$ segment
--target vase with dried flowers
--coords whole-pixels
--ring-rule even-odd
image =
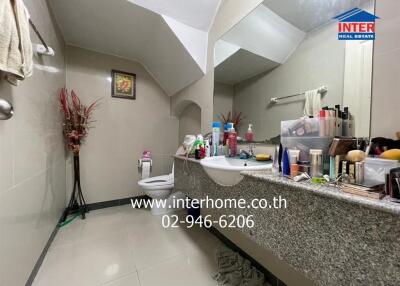
[[[65,87],[63,88],[59,94],[60,106],[62,112],[64,116],[63,129],[63,133],[66,140],[67,148],[73,153],[74,169],[74,182],[73,189],[69,203],[61,221],[65,221],[68,215],[73,212],[80,212],[82,219],[85,219],[85,214],[87,211],[87,206],[82,191],[80,181],[80,170],[79,157],[81,146],[88,134],[88,130],[93,126],[92,113],[98,104],[98,100],[95,101],[88,106],[82,104],[79,98],[72,89],[70,95]]]
[[[241,123],[244,118],[242,115],[242,112],[232,112],[230,111],[225,115],[221,113],[219,116],[220,119],[223,124],[224,125],[228,123],[233,123],[236,130],[239,128]]]

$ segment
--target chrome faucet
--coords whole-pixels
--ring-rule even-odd
[[[245,154],[247,158],[251,158],[255,157],[254,151],[253,149],[254,147],[250,145],[248,146],[248,150],[241,149],[240,152],[240,154]]]

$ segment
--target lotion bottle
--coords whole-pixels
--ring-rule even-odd
[[[248,129],[245,135],[245,138],[247,142],[253,142],[254,140],[254,134],[252,130],[253,125],[251,124],[249,124]]]

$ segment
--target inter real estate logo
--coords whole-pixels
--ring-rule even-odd
[[[338,40],[375,40],[375,20],[380,18],[376,16],[359,8],[354,8],[333,18],[338,20]]]

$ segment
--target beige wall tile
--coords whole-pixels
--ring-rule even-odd
[[[15,112],[14,117],[6,121],[0,121],[0,264],[0,285],[24,285],[28,278],[40,254],[48,240],[65,206],[65,153],[64,144],[61,128],[61,117],[58,105],[58,92],[65,84],[64,42],[51,14],[46,0],[24,0],[32,19],[48,44],[54,49],[56,53],[54,57],[34,55],[34,75],[19,84],[18,88],[11,85],[3,79],[0,79],[0,97],[8,100],[13,103]],[[35,34],[31,30],[31,38],[34,43],[40,43]]]
[[[68,88],[74,90],[86,104],[100,98],[100,104],[94,113],[95,124],[82,148],[81,157],[81,165],[82,187],[87,203],[91,203],[134,196],[143,194],[136,182],[141,179],[141,175],[138,171],[137,160],[141,158],[143,150],[151,150],[153,157],[153,171],[151,176],[163,175],[170,172],[165,173],[164,157],[174,154],[178,146],[178,120],[170,115],[170,99],[163,91],[157,83],[140,63],[75,47],[68,47],[67,84]],[[134,73],[137,75],[136,100],[119,99],[111,97],[111,69]]]

